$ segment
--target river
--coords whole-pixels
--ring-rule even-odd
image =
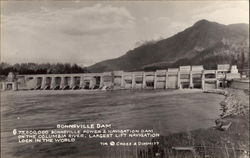
[[[18,143],[17,137],[12,134],[13,129],[55,129],[57,124],[89,124],[94,123],[111,124],[113,129],[152,129],[162,135],[166,135],[177,132],[183,131],[187,131],[199,128],[206,128],[214,125],[214,119],[219,117],[220,109],[219,103],[225,96],[205,93],[198,91],[180,91],[176,90],[170,91],[155,91],[151,90],[137,91],[109,91],[105,92],[101,91],[83,91],[79,90],[73,91],[27,91],[5,92],[1,93],[1,130],[2,158],[29,158],[36,157],[40,158],[44,157],[49,158],[63,157],[67,158],[90,157],[118,157],[117,152],[122,157],[129,157],[125,155],[133,155],[133,149],[126,149],[121,150],[103,146],[100,146],[99,141],[94,141],[90,139],[82,141],[77,141],[73,143]]]

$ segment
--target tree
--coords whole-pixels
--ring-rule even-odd
[[[39,64],[35,63],[24,63],[11,65],[7,63],[0,63],[0,75],[8,75],[9,72],[14,72],[20,74],[54,74],[73,73],[85,73],[87,72],[87,68],[82,67],[76,64],[71,65],[68,63],[62,64],[64,63],[58,63],[54,64],[46,63]]]

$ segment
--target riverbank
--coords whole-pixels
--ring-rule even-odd
[[[234,89],[226,89],[224,90],[216,90],[204,91],[207,93],[213,93],[225,96],[225,99],[220,103],[221,109],[221,114],[219,118],[215,118],[215,126],[211,127],[207,129],[201,129],[193,130],[189,132],[182,132],[166,136],[162,136],[159,140],[161,145],[147,149],[154,155],[158,155],[158,157],[194,157],[225,158],[241,158],[249,157],[249,91],[238,90]],[[140,156],[143,157],[143,151]]]

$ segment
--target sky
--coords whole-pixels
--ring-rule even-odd
[[[247,1],[133,1],[135,2],[127,1],[78,1],[46,1],[1,1],[1,62],[7,62],[12,64],[25,62],[50,63],[55,63],[59,62],[64,63],[76,63],[82,66],[88,66],[100,61],[118,57],[135,48],[142,43],[146,41],[167,38],[191,26],[199,20],[204,19],[224,24],[243,23],[249,23],[249,2]]]

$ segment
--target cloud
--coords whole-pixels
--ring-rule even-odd
[[[166,17],[159,17],[158,20],[161,21],[165,21],[169,22],[170,20],[170,18],[165,16]]]
[[[193,10],[193,14],[192,18],[194,22],[195,21],[202,19],[207,19],[213,21],[218,21],[224,24],[231,24],[233,20],[233,23],[249,23],[249,3],[246,1],[235,2],[231,1],[233,2],[226,2],[228,3],[221,2],[217,2],[202,8],[197,8]]]
[[[40,12],[27,12],[22,14],[9,16],[3,16],[3,25],[7,28],[11,28],[20,29],[20,31],[27,30],[43,30],[50,31],[59,32],[71,35],[88,35],[105,33],[121,29],[130,29],[134,27],[134,19],[132,15],[125,8],[121,7],[104,6],[99,4],[94,5],[94,6],[78,8],[79,9],[66,8],[55,10],[48,11],[48,9],[42,6]]]
[[[113,56],[118,56],[117,52],[121,53],[130,45],[130,41],[128,40],[131,36],[135,23],[135,19],[125,7],[116,7],[109,5],[103,5],[97,4],[92,6],[84,7],[66,8],[56,9],[41,7],[36,11],[32,10],[32,11],[21,12],[9,15],[1,15],[1,36],[2,40],[1,55],[2,61],[12,62],[16,61],[21,62],[25,62],[28,60],[31,62],[44,62],[48,61],[69,62],[77,62],[88,65],[93,64],[94,62],[109,58]],[[108,44],[113,44],[113,47],[107,47]]]

